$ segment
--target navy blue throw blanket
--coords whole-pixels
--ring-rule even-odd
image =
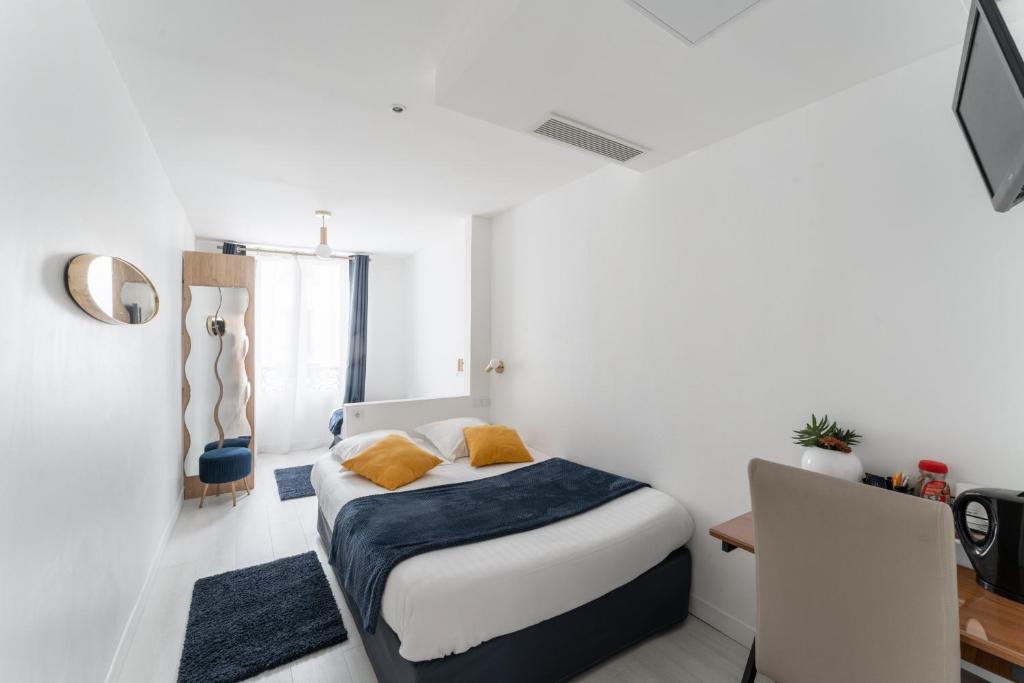
[[[555,458],[511,472],[479,480],[410,491],[362,497],[348,502],[338,513],[332,535],[330,562],[340,570],[345,590],[358,606],[364,629],[371,634],[375,632],[384,588],[391,570],[402,561],[416,555],[439,549],[482,541],[538,528],[582,513],[648,485],[559,458]]]

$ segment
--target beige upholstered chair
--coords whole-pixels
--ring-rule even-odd
[[[778,683],[955,683],[961,681],[958,606],[953,524],[950,510],[941,504],[756,459],[748,464],[756,548],[757,589],[756,670]]]

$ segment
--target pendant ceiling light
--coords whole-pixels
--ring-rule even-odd
[[[315,255],[322,259],[329,259],[332,254],[332,250],[327,241],[327,236],[326,219],[332,216],[332,212],[324,210],[317,210],[314,215],[321,217],[322,223],[320,230],[320,242],[315,250]]]

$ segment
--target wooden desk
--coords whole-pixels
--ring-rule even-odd
[[[977,584],[975,571],[958,565],[957,576],[960,610],[961,655],[963,659],[1012,680],[1014,666],[1024,667],[1024,605],[987,591]],[[755,553],[753,514],[749,512],[710,528],[709,535],[721,541],[723,551],[728,552],[739,549]]]

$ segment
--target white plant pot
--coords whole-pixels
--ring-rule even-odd
[[[805,451],[801,460],[801,465],[803,469],[858,483],[863,480],[864,472],[862,464],[855,454],[829,450],[813,447]]]

